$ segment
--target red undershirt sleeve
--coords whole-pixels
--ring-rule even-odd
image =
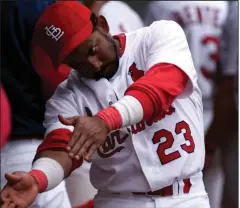
[[[161,116],[166,110],[168,110],[171,105],[178,95],[179,96],[183,91],[189,79],[187,75],[178,67],[172,64],[160,63],[162,64],[157,64],[150,68],[146,73],[146,74],[139,79],[134,83],[126,90],[125,95],[129,95],[135,97],[141,104],[143,108],[144,114],[144,120],[150,120],[148,119],[154,120]]]

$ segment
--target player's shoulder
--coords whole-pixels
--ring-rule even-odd
[[[162,28],[166,29],[164,28],[168,29],[173,28],[175,29],[176,28],[181,28],[179,24],[172,20],[156,20],[158,21],[154,21],[149,27],[151,29],[155,29]]]
[[[150,37],[158,37],[156,36],[162,37],[170,35],[183,36],[181,35],[185,36],[185,34],[182,28],[177,22],[170,20],[160,20],[158,21],[154,21],[148,28]]]
[[[149,44],[155,43],[160,41],[160,42],[166,39],[170,36],[173,38],[178,37],[185,38],[185,34],[183,30],[179,24],[171,20],[158,20],[160,21],[155,21],[150,25],[125,34],[127,38],[127,46],[129,45],[133,47],[138,48],[140,48],[136,46],[140,46],[147,47],[148,49]]]

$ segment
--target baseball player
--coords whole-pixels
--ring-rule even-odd
[[[114,36],[109,35],[109,29],[106,19],[102,16],[97,17],[87,8],[80,3],[69,1],[61,1],[47,8],[38,20],[33,40],[50,56],[55,67],[64,62],[73,68],[67,80],[60,84],[52,98],[47,102],[44,125],[47,129],[45,139],[38,149],[30,172],[8,173],[9,182],[1,192],[1,197],[4,207],[9,207],[9,201],[16,206],[25,207],[32,203],[38,194],[52,189],[65,178],[70,175],[73,170],[81,165],[83,159],[92,162],[90,173],[91,182],[98,192],[94,199],[96,208],[155,207],[187,207],[202,208],[209,207],[208,197],[205,191],[202,176],[202,170],[204,163],[204,135],[202,113],[201,93],[197,84],[197,77],[184,32],[178,24],[172,21],[157,21],[149,26],[130,33]],[[64,19],[59,20],[59,15],[64,15]]]
[[[223,202],[222,207],[238,207],[238,185],[238,173],[237,169],[238,165],[238,115],[237,108],[238,110],[238,97],[237,93],[238,89],[238,46],[238,22],[238,1],[229,3],[229,9],[227,21],[225,23],[223,29],[221,53],[221,69],[223,76],[218,85],[214,102],[215,102],[215,114],[214,119],[206,137],[206,144],[207,158],[211,158],[217,147],[221,146],[221,155],[223,166],[224,175]]]
[[[142,27],[144,26],[138,14],[125,3],[120,1],[91,1],[88,0],[83,3],[88,6],[95,14],[99,15],[103,15],[107,20],[109,25],[110,33],[111,35],[119,34],[123,32],[130,32]],[[71,175],[71,177],[66,178],[66,185],[69,196],[72,206],[76,206],[82,204],[87,200],[93,199],[97,191],[90,183],[89,174],[91,163],[84,162],[81,167],[75,170]]]
[[[12,130],[8,142],[1,150],[1,190],[7,182],[5,177],[5,173],[10,172],[14,172],[18,170],[23,171],[30,171],[33,159],[38,146],[43,140],[45,129],[42,125],[45,109],[45,103],[42,89],[46,89],[51,90],[52,83],[62,79],[61,75],[55,72],[51,74],[49,67],[43,69],[48,70],[51,76],[55,75],[53,81],[49,82],[38,74],[39,67],[36,72],[31,64],[30,52],[32,35],[35,23],[38,17],[47,6],[55,2],[55,0],[42,1],[14,0],[1,2],[1,28],[3,32],[1,35],[1,81],[9,101],[12,112]],[[57,208],[61,207],[66,208],[71,208],[64,181],[59,186],[48,192],[39,195],[31,207]],[[4,123],[1,119],[1,134],[8,128],[2,128],[2,126],[9,122],[5,117]],[[6,108],[1,116],[6,116],[8,112]],[[3,102],[3,96],[1,96],[1,102]],[[45,96],[51,93],[48,91]]]
[[[214,113],[213,102],[214,93],[216,85],[215,86],[217,62],[219,59],[219,55],[221,36],[223,30],[223,26],[226,20],[228,9],[228,3],[225,1],[181,1],[176,4],[176,2],[158,1],[153,1],[149,4],[148,11],[144,19],[145,24],[149,25],[154,20],[168,19],[176,21],[181,25],[185,32],[193,58],[194,63],[198,76],[198,83],[202,93],[203,105],[204,127],[205,133],[206,135],[212,122]],[[221,166],[219,150],[213,158],[213,167],[207,171],[205,175],[206,189],[209,196],[211,207],[216,208],[220,207],[223,183],[223,174]],[[227,130],[223,126],[222,131]],[[207,165],[210,161],[206,161]]]

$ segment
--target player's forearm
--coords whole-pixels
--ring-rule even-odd
[[[117,102],[111,106],[99,112],[96,116],[97,116],[104,120],[110,130],[113,130],[135,124],[143,120],[147,120],[151,119],[153,120],[163,114],[170,106],[176,97],[180,95],[183,91],[187,83],[188,79],[187,75],[185,73],[175,66],[170,64],[160,64],[153,68],[148,71],[145,76],[144,76],[138,80],[126,90],[125,96]]]
[[[68,153],[63,150],[45,150],[41,152],[36,154],[34,161],[32,165],[32,169],[30,173],[36,180],[39,186],[39,193],[44,192],[52,189],[59,185],[71,172],[72,170],[72,160],[68,155]]]
[[[38,147],[36,156],[34,160],[32,168],[31,175],[34,176],[38,183],[39,184],[40,192],[51,190],[61,183],[61,181],[71,173],[75,169],[79,167],[82,163],[82,161],[70,158],[66,150],[67,144],[71,137],[72,133],[69,129],[61,128],[57,128],[47,133],[42,143]]]
[[[41,158],[50,158],[54,160],[59,163],[62,167],[64,172],[64,178],[66,178],[71,173],[72,169],[73,162],[71,158],[69,156],[67,151],[63,150],[44,150],[43,152],[37,153],[34,159],[33,163],[37,160]]]

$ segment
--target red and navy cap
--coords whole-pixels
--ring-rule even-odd
[[[43,13],[38,20],[35,27],[32,42],[32,48],[40,48],[45,54],[49,56],[52,61],[53,65],[57,68],[71,52],[91,35],[93,28],[92,22],[90,20],[92,12],[85,6],[81,3],[77,1],[59,1],[46,8]],[[37,56],[36,55],[33,51],[33,56]],[[34,60],[38,57],[33,57]]]

